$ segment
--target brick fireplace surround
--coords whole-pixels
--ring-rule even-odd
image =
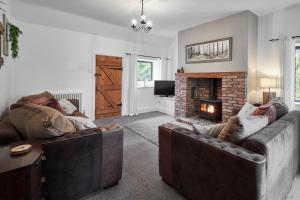
[[[199,103],[199,99],[192,98],[192,89],[195,79],[201,82],[201,80],[206,80],[210,78],[215,78],[220,79],[220,84],[218,84],[218,91],[217,98],[222,100],[222,121],[226,122],[228,118],[234,115],[236,110],[238,110],[245,104],[247,97],[247,72],[222,72],[220,73],[177,73],[175,81],[176,82],[175,93],[175,117],[189,117],[195,115],[195,109]],[[202,93],[202,97],[206,97],[208,93],[209,87],[202,88],[204,87],[198,89]],[[204,83],[199,85],[205,85]]]

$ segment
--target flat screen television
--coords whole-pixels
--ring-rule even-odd
[[[155,81],[154,86],[154,95],[167,96],[174,96],[175,94],[175,81],[170,81],[162,80],[158,80],[160,81]]]

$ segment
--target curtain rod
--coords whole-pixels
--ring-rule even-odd
[[[279,41],[279,39],[278,38],[274,38],[268,41],[272,42]],[[292,39],[296,39],[300,38],[300,36],[292,36]]]
[[[161,57],[151,56],[143,55],[136,55],[140,57],[151,58],[164,59]],[[133,54],[129,53],[125,53],[125,55],[127,55],[131,56]],[[167,60],[171,60],[169,58],[165,58]]]

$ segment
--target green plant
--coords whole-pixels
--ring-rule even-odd
[[[9,25],[10,29],[9,28],[10,32],[11,48],[12,54],[12,58],[14,59],[18,57],[19,51],[19,37],[22,33],[22,32],[19,27],[16,26],[10,23]]]

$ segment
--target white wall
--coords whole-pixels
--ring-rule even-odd
[[[241,13],[230,16],[210,22],[193,27],[185,30],[179,31],[178,35],[179,67],[184,67],[186,72],[220,72],[235,71],[233,72],[242,71],[247,71],[248,53],[248,17],[251,13],[247,11]],[[214,40],[227,37],[233,37],[233,57],[232,61],[222,62],[202,63],[190,64],[186,64],[185,55],[185,46],[187,45]]]
[[[258,22],[258,17],[250,11],[245,11],[240,13],[190,28],[178,32],[178,54],[179,62],[178,60],[179,67],[184,67],[185,72],[248,72],[248,79],[247,98],[249,102],[256,102],[256,82],[257,54]],[[209,41],[228,37],[232,37],[233,39],[232,61],[220,62],[203,63],[187,64],[185,58],[185,46],[191,44]]]
[[[258,55],[257,60],[258,64],[257,71],[258,77],[270,76],[271,77],[279,77],[280,73],[279,62],[279,53],[278,48],[279,42],[269,42],[270,39],[274,38],[278,38],[282,35],[300,36],[300,21],[297,19],[300,19],[300,4],[289,8],[283,9],[277,12],[267,15],[259,17],[259,23],[258,30],[259,34],[258,41]],[[262,89],[257,91],[258,100],[262,102]],[[279,95],[281,91],[277,90],[273,90]]]
[[[12,100],[14,96],[14,78],[15,68],[13,59],[9,56],[9,57],[2,55],[4,59],[4,66],[1,67],[0,72],[0,119],[2,114],[2,113],[6,111]],[[11,4],[10,0],[5,0],[3,1],[7,3],[4,5],[1,4],[1,7],[8,11],[4,14],[6,14],[10,22],[14,22],[12,18],[11,17]],[[1,23],[2,21],[2,11],[0,11],[1,17]]]
[[[20,45],[20,57],[17,63],[18,73],[16,73],[16,96],[18,97],[46,90],[55,91],[79,91],[83,93],[83,108],[90,117],[94,117],[94,110],[93,106],[94,98],[94,60],[96,54],[104,55],[119,56],[123,57],[123,106],[123,114],[126,115],[127,95],[128,67],[126,64],[126,59],[125,52],[132,52],[165,57],[167,53],[167,48],[159,46],[129,42],[100,36],[61,29],[40,25],[23,22],[18,22],[24,33]],[[155,105],[155,98],[152,91],[146,89],[139,92],[139,98],[146,104]]]

